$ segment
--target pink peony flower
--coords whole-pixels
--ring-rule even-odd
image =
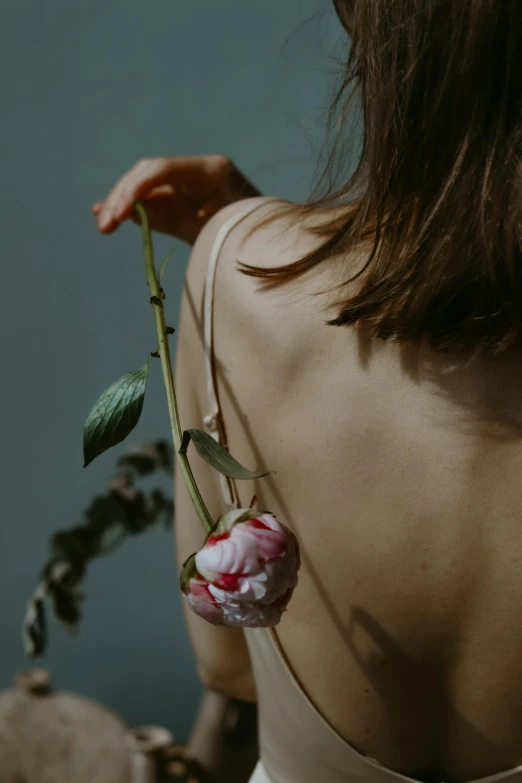
[[[299,545],[293,533],[270,513],[260,513],[253,510],[254,498],[249,509],[234,509],[219,519],[213,531],[209,534],[203,547],[184,563],[181,575],[181,588],[185,599],[194,612],[213,624],[244,627],[271,627],[277,625],[289,602],[297,582],[297,575],[300,564]]]

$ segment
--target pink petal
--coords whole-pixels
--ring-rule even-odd
[[[247,523],[240,523],[233,528],[231,535],[232,538],[243,536],[253,537],[256,543],[257,556],[260,561],[265,562],[274,558],[281,557],[285,550],[285,537],[284,533],[263,527],[257,527]]]
[[[221,625],[224,621],[223,612],[211,594],[206,583],[200,580],[192,579],[189,584],[191,591],[183,596],[194,612],[206,620],[214,624]]]
[[[199,572],[213,581],[215,574],[248,573],[253,573],[259,570],[259,561],[256,541],[254,537],[250,536],[242,538],[234,535],[235,527],[230,536],[221,540],[209,547],[205,546],[196,554],[195,562]]]

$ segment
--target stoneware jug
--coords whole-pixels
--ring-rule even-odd
[[[102,705],[77,694],[52,689],[49,672],[44,669],[31,669],[14,676],[15,688],[0,692],[0,783],[128,783],[132,783],[131,770],[131,756],[126,738],[129,729],[119,717]]]

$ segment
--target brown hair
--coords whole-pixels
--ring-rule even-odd
[[[309,230],[325,238],[317,248],[295,262],[275,267],[261,267],[240,263],[240,272],[284,284],[322,262],[350,250],[365,237],[372,237],[372,249],[364,267],[341,287],[362,276],[356,295],[334,302],[339,314],[326,324],[345,327],[363,319],[376,337],[395,341],[424,340],[435,350],[484,350],[499,354],[513,346],[521,334],[522,290],[521,226],[522,196],[522,3],[518,0],[334,0],[336,10],[352,41],[343,62],[343,78],[328,114],[327,139],[332,140],[332,126],[340,109],[340,119],[321,179],[305,203],[287,202],[282,209],[255,225],[250,234],[284,214],[296,220],[344,205],[343,215]],[[345,182],[339,182],[339,169],[348,162],[342,155],[342,127],[354,95],[359,96],[363,122],[362,149],[358,165]],[[316,197],[318,190],[329,179],[324,195]]]

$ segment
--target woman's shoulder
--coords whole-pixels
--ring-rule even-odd
[[[310,342],[318,339],[325,330],[325,321],[332,313],[325,307],[339,295],[336,286],[346,275],[347,258],[341,265],[324,263],[287,282],[244,274],[241,263],[261,268],[276,267],[294,262],[309,253],[322,239],[309,230],[312,221],[289,215],[287,208],[293,204],[286,199],[262,196],[242,200],[221,209],[207,223],[196,240],[186,274],[186,281],[200,326],[203,322],[205,285],[210,258],[216,243],[220,243],[213,294],[214,306],[221,331],[221,339],[216,346],[217,353],[229,351],[232,340],[236,352],[239,334],[249,356],[252,349],[256,352],[260,346],[270,345],[270,356],[284,378],[284,367],[293,364]],[[222,229],[230,221],[230,230],[224,234]],[[267,217],[275,218],[265,224]],[[313,221],[324,218],[314,216]]]
[[[244,240],[253,223],[265,217],[269,211],[274,209],[275,204],[280,204],[281,200],[272,197],[262,196],[257,196],[237,201],[228,205],[219,210],[210,218],[199,233],[193,246],[186,272],[186,284],[198,301],[202,294],[207,273],[209,260],[217,242],[221,241],[221,246],[219,250],[219,262],[220,274],[223,267],[229,268],[238,252],[238,247]],[[232,225],[226,236],[221,235],[222,229],[230,220]],[[250,254],[258,242],[249,242],[248,250]]]
[[[275,196],[257,196],[240,200],[224,207],[214,214],[205,225],[198,236],[194,248],[195,255],[207,256],[218,239],[223,226],[230,221],[232,227],[224,239],[220,252],[220,266],[222,255],[225,260],[239,255],[248,257],[251,264],[262,267],[281,265],[310,251],[314,245],[324,241],[310,230],[319,223],[329,221],[338,210],[334,209],[304,216],[298,212],[299,204],[284,198]]]
[[[288,201],[274,198],[242,200],[228,215],[218,216],[224,224],[230,218],[234,225],[222,243],[216,274],[215,296],[216,306],[226,310],[226,319],[238,326],[242,325],[257,337],[271,338],[290,327],[295,331],[298,323],[303,321],[298,317],[301,309],[310,307],[310,299],[306,296],[313,291],[322,269],[284,283],[280,280],[249,273],[249,267],[256,267],[261,270],[282,266],[296,261],[312,249],[310,238],[307,234],[301,221],[287,215]],[[215,230],[219,232],[219,223]]]
[[[255,264],[265,263],[269,254],[272,263],[278,263],[280,254],[272,245],[270,254],[262,251],[267,248],[268,229],[264,229],[247,239],[248,233],[256,223],[281,206],[282,200],[273,197],[261,196],[241,200],[222,208],[209,219],[198,235],[191,252],[184,274],[184,287],[181,305],[178,339],[187,344],[186,354],[193,360],[192,376],[205,388],[201,358],[204,344],[203,331],[205,312],[205,289],[210,259],[216,248],[216,242],[220,245],[213,292],[213,308],[221,324],[225,323],[229,334],[237,335],[239,328],[243,337],[250,345],[255,343],[257,333],[254,322],[266,332],[272,322],[269,312],[271,306],[270,297],[257,296],[258,280],[239,273],[236,262],[240,260]],[[222,230],[230,220],[230,230],[224,235]],[[224,348],[220,339],[217,348],[220,352]]]
[[[202,251],[203,255],[209,252],[217,240],[222,227],[230,221],[234,225],[229,234],[243,238],[253,223],[260,220],[283,203],[289,203],[277,197],[263,196],[254,196],[236,201],[218,210],[207,222],[199,234],[193,248],[195,252]],[[223,249],[231,244],[228,236],[223,245]]]
[[[296,230],[276,219],[270,225],[262,226],[252,233],[252,229],[273,213],[284,212],[281,208],[287,201],[274,197],[262,196],[240,200],[221,209],[210,218],[196,239],[185,274],[185,285],[189,290],[193,301],[199,303],[198,309],[202,318],[205,285],[210,259],[219,242],[219,251],[215,275],[214,298],[221,310],[221,292],[225,298],[226,314],[232,319],[243,319],[246,312],[257,312],[264,320],[263,309],[269,314],[273,296],[258,296],[259,288],[264,288],[263,280],[241,273],[238,262],[264,267],[283,264],[297,257]],[[230,230],[222,232],[227,223]],[[288,235],[292,229],[292,238]]]

